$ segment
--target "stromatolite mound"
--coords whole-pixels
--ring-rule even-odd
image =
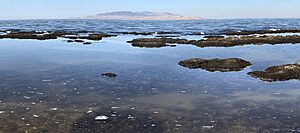
[[[287,64],[285,65],[273,66],[268,68],[263,71],[259,71],[249,72],[248,74],[255,78],[258,78],[264,81],[270,81],[268,82],[279,81],[284,81],[294,79],[300,80],[300,64]]]
[[[214,72],[217,71],[225,72],[234,71],[240,71],[246,67],[251,65],[251,63],[247,61],[240,59],[236,58],[220,59],[209,59],[195,58],[194,58],[178,62],[180,66],[186,67],[191,69],[195,69],[199,68],[204,69],[208,71]]]

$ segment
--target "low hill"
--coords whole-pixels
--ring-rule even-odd
[[[199,17],[185,16],[171,13],[167,12],[150,12],[146,11],[142,12],[121,11],[119,11],[115,12],[102,13],[92,16],[88,16],[80,18],[81,19],[100,19],[119,20],[193,20],[202,19]]]

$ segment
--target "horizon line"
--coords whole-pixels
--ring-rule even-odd
[[[114,20],[118,21],[116,20],[123,21],[185,21],[202,20],[228,20],[245,19],[300,19],[300,17],[243,17],[239,18],[203,18],[199,19],[183,20],[141,20],[143,19],[139,20],[125,19],[89,19],[73,18],[29,18],[13,19],[0,19],[0,21],[16,21],[21,20],[19,21],[24,20]]]

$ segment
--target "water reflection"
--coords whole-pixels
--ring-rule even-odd
[[[226,48],[200,48],[188,45],[177,45],[177,47],[169,47],[154,49],[135,48],[125,42],[137,36],[120,36],[115,38],[109,38],[87,46],[67,43],[63,40],[36,41],[30,40],[16,40],[6,39],[0,40],[0,80],[0,131],[7,132],[125,132],[135,131],[142,132],[246,132],[273,132],[277,131],[286,132],[299,131],[299,110],[300,82],[295,80],[282,82],[268,83],[250,77],[246,73],[255,70],[262,70],[270,66],[291,63],[299,61],[298,53],[300,45],[276,45],[246,46]],[[241,58],[251,62],[253,66],[238,72],[209,72],[200,69],[190,70],[176,65],[179,61],[193,57],[206,58]],[[100,75],[109,72],[117,73],[118,77],[110,78]],[[95,121],[96,116],[108,116],[108,121]]]

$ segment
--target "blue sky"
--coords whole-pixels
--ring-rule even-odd
[[[43,19],[64,18],[68,18],[84,16],[105,12],[126,10],[131,11],[147,11],[170,12],[185,15],[194,16],[198,16],[206,18],[300,18],[300,0],[0,0],[0,19]]]

